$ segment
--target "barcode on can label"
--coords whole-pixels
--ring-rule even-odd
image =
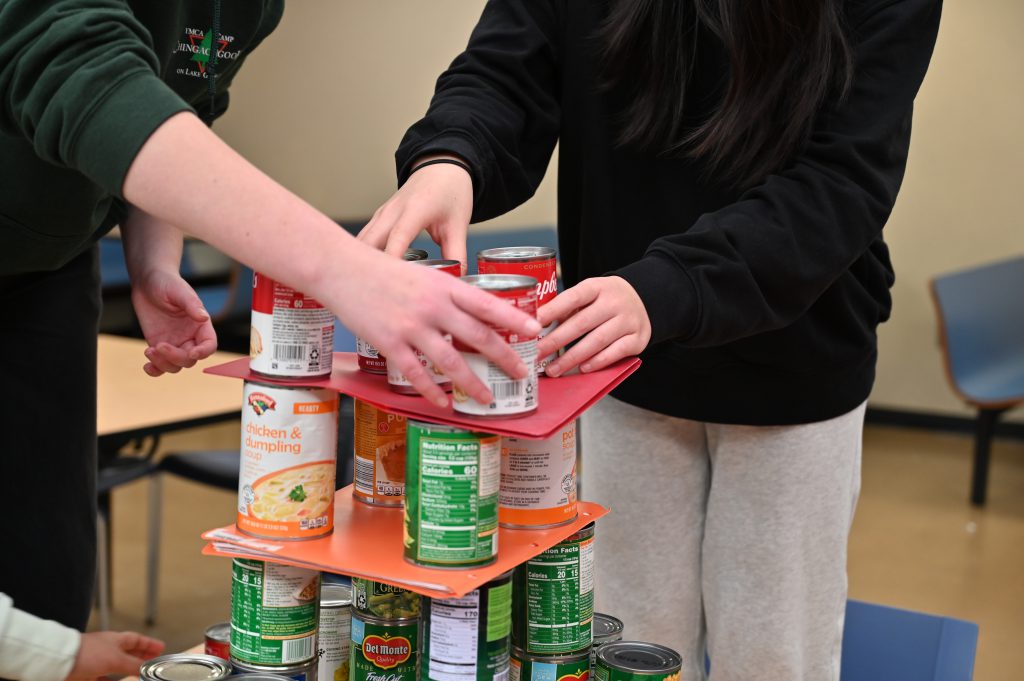
[[[517,381],[511,381],[492,384],[491,389],[496,399],[504,399],[519,396],[523,391],[523,382]]]
[[[282,650],[282,654],[283,662],[287,663],[296,662],[303,662],[309,659],[313,656],[314,648],[314,636],[309,636],[301,639],[287,640],[283,641]]]
[[[374,471],[375,467],[373,461],[359,457],[354,457],[355,465],[355,491],[368,496],[372,496],[374,491]]]
[[[304,359],[306,354],[306,345],[273,345],[273,359],[278,360],[291,361]]]

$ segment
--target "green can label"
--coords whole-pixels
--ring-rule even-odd
[[[584,655],[568,658],[532,659],[513,648],[509,677],[509,681],[589,681],[590,675],[590,668],[589,655]]]
[[[514,619],[512,639],[514,645],[528,653],[551,655],[571,653],[590,648],[592,638],[593,600],[593,530],[587,528],[538,555],[516,568],[514,574]]]
[[[315,640],[318,623],[320,576],[316,571],[249,559],[234,559],[233,566],[231,621],[231,655],[241,661],[263,665],[281,665],[299,663],[310,660],[316,655]]]
[[[430,681],[505,681],[509,667],[512,597],[511,575],[502,579],[496,580],[460,598],[444,599],[427,599],[424,618],[423,655],[424,677]]]
[[[421,610],[421,596],[413,592],[384,583],[362,578],[352,577],[352,583],[354,608],[359,613],[385,619],[406,619],[419,617]]]
[[[408,425],[405,521],[405,557],[415,563],[438,567],[480,565],[494,562],[498,549],[498,505],[500,482],[500,436],[409,421]]]
[[[419,622],[388,622],[368,621],[357,614],[352,618],[351,681],[417,681],[419,637]]]

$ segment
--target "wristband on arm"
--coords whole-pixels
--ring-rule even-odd
[[[409,173],[410,176],[417,171],[428,166],[438,164],[449,164],[457,166],[463,169],[472,177],[472,172],[470,166],[464,162],[453,158],[438,158],[423,162],[412,168]]]

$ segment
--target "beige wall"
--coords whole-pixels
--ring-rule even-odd
[[[1024,24],[1024,4],[1018,0],[946,0],[941,34],[931,71],[918,100],[911,161],[903,191],[886,233],[898,271],[893,320],[882,329],[878,382],[871,402],[877,406],[967,414],[946,386],[937,346],[933,312],[927,291],[927,279],[936,273],[1024,252],[1024,224],[1019,207],[1024,171],[1024,50],[1018,28]],[[480,0],[374,0],[370,3],[341,0],[292,0],[281,27],[250,59],[234,87],[232,109],[217,128],[225,138],[266,171],[334,218],[368,216],[394,189],[393,151],[405,129],[424,112],[436,77],[463,46],[484,2]],[[555,223],[554,177],[552,172],[533,201],[491,224],[508,226]]]

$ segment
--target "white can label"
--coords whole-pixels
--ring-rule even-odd
[[[470,369],[493,392],[494,400],[489,404],[480,404],[455,385],[453,391],[453,407],[456,412],[473,415],[513,415],[532,411],[538,407],[538,380],[535,372],[529,372],[525,378],[516,380],[510,377],[498,366],[481,354],[463,351],[462,355]],[[534,366],[537,358],[537,342],[535,338],[525,342],[511,343],[511,348],[519,354],[526,366]]]
[[[411,383],[394,364],[390,359],[386,359],[386,366],[389,385],[409,391],[415,391]],[[417,350],[415,354],[418,360],[432,378],[436,384],[445,385],[450,383],[450,379],[439,369],[433,363],[425,354]],[[451,335],[446,333],[445,338],[447,342],[451,343]]]
[[[551,438],[540,440],[506,437],[502,438],[502,460],[499,520],[503,525],[522,526],[556,525],[573,519],[577,516],[576,461],[576,422],[572,422]]]
[[[261,274],[254,273],[250,345],[250,369],[269,376],[292,377],[310,377],[330,374],[332,369],[334,325],[334,315],[313,298],[296,291]]]
[[[319,661],[317,678],[324,681],[349,681],[349,663],[351,643],[351,606],[321,608],[318,632]]]

